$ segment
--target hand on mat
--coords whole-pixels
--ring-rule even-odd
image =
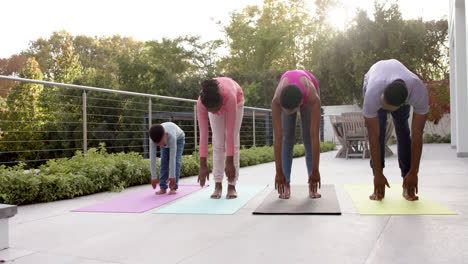
[[[170,189],[174,189],[176,184],[176,179],[174,178],[169,178],[168,181]]]
[[[201,187],[204,187],[207,179],[208,181],[209,179],[209,175],[210,171],[208,167],[204,166],[200,166],[199,170],[198,181],[199,182]]]
[[[309,185],[309,192],[310,198],[319,198],[322,196],[318,193],[318,189],[322,188],[321,187],[321,180],[319,171],[314,169],[310,176],[308,181]]]
[[[227,157],[225,167],[225,173],[229,183],[235,184],[234,183],[236,175],[236,171],[232,157]]]
[[[390,189],[390,186],[385,176],[382,174],[383,175],[378,175],[374,176],[374,192],[369,198],[372,200],[377,200],[381,201],[384,198],[385,194],[385,186],[389,187]]]
[[[418,193],[418,178],[417,174],[411,171],[409,172],[408,172],[403,181],[403,196],[404,196],[406,200],[411,201],[418,200],[418,196],[415,195]]]
[[[285,188],[286,186],[285,176],[283,172],[282,171],[276,172],[275,181],[275,190],[277,190],[281,198],[281,196],[283,196],[286,190]]]
[[[159,179],[153,179],[151,182],[153,189],[156,189],[158,184],[159,184]]]

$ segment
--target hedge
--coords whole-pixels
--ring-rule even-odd
[[[119,191],[126,187],[150,183],[150,171],[149,160],[136,153],[107,153],[105,147],[101,145],[100,149],[92,148],[85,154],[78,150],[72,158],[57,159],[49,161],[35,170],[25,170],[25,163],[10,167],[0,166],[0,203],[15,204],[20,205],[41,202],[48,202],[106,191]],[[249,166],[267,162],[274,161],[274,154],[273,147],[253,147],[249,149],[241,148],[240,163],[241,167]],[[199,164],[194,154],[182,157],[181,177],[198,175]],[[321,152],[333,150],[335,146],[332,142],[321,143]],[[304,147],[297,144],[294,148],[294,157],[304,156]],[[209,158],[207,166],[212,167],[212,162]]]
[[[450,134],[446,136],[441,137],[443,136],[432,134],[434,135],[426,134],[424,137],[423,141],[425,144],[438,143],[451,143],[451,136]]]

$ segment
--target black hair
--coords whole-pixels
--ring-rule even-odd
[[[203,105],[207,108],[215,108],[222,104],[222,97],[219,90],[219,82],[215,79],[209,79],[202,82],[201,85],[200,98]]]
[[[283,108],[288,109],[293,109],[299,106],[303,98],[303,94],[301,88],[297,85],[293,84],[289,84],[282,89],[280,96],[280,104]]]
[[[384,96],[385,102],[391,105],[395,106],[399,106],[403,104],[406,100],[408,96],[408,90],[406,85],[404,81],[400,79],[397,79],[391,83],[385,88],[384,92]]]
[[[159,124],[152,125],[149,131],[149,135],[151,139],[154,143],[158,143],[160,142],[162,138],[165,133],[165,130],[163,126]]]

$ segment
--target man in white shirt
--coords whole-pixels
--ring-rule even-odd
[[[387,117],[388,112],[392,115],[398,142],[398,159],[403,179],[403,196],[410,201],[417,200],[419,167],[422,150],[423,138],[423,131],[429,110],[428,97],[428,91],[420,79],[400,62],[394,59],[376,62],[365,75],[363,90],[364,97],[363,112],[367,127],[370,141],[371,163],[374,175],[374,192],[369,198],[373,200],[382,200],[385,195],[385,186],[390,187],[383,173],[385,153],[385,136]],[[410,136],[408,121],[411,105],[413,109],[413,117]]]

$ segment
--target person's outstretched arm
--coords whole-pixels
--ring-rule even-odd
[[[156,165],[157,159],[156,153],[157,149],[157,147],[150,139],[150,170],[151,174],[152,184],[153,189],[155,189],[156,188],[159,181],[157,177],[157,170],[156,172],[157,163]]]
[[[422,151],[423,137],[423,132],[425,124],[427,118],[427,114],[419,114],[413,113],[412,127],[411,132],[411,166],[410,170],[405,177],[403,183],[403,187],[408,191],[406,199],[413,200],[417,199],[416,195],[418,192],[418,175]]]
[[[272,101],[272,115],[274,138],[274,145],[275,165],[276,169],[275,184],[275,188],[281,196],[284,193],[285,189],[284,190],[285,184],[285,177],[283,172],[282,163],[282,123],[281,114],[282,110],[280,104],[280,99],[279,101],[281,87],[283,82],[280,81],[275,93],[274,97]]]
[[[309,80],[307,80],[307,84],[309,88],[309,95],[308,102],[311,113],[311,117],[310,132],[312,147],[312,156],[313,170],[311,175],[309,175],[309,180],[310,190],[313,195],[317,194],[317,190],[321,187],[321,181],[319,169],[320,151],[320,146],[319,133],[320,129],[321,109],[321,104],[320,99],[313,83]]]
[[[390,187],[385,176],[383,174],[383,170],[381,164],[381,158],[379,138],[380,132],[379,121],[378,117],[369,118],[365,117],[365,120],[368,132],[369,138],[370,151],[374,173],[374,193],[371,197],[371,199],[378,200],[382,200],[385,195],[385,186]]]
[[[174,130],[169,130],[171,131],[167,131],[171,136],[171,140],[167,142],[167,146],[169,149],[169,180],[170,189],[174,189],[175,188],[176,180],[176,164],[177,144],[177,136]]]
[[[226,126],[225,139],[226,153],[225,170],[226,176],[229,182],[234,182],[236,175],[236,170],[234,164],[234,155],[235,129],[237,116],[237,103],[235,97],[228,98],[225,106],[227,110],[226,117]]]
[[[209,175],[210,171],[207,165],[208,147],[208,112],[199,99],[198,98],[197,107],[197,115],[200,137],[199,150],[200,160],[200,164],[198,181],[203,188],[207,179],[209,180]]]

